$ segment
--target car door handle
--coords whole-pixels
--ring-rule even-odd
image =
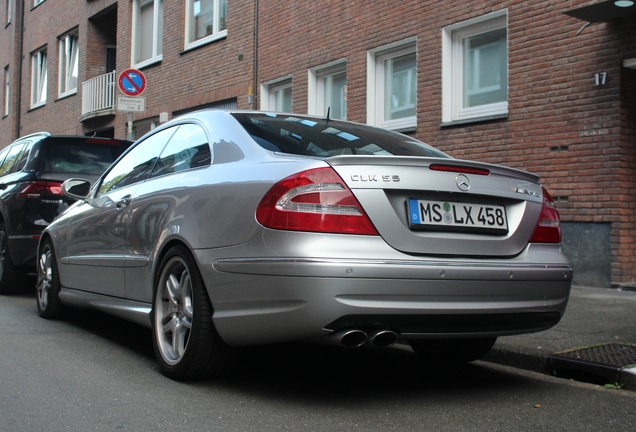
[[[130,195],[126,195],[120,200],[116,203],[116,208],[119,210],[121,210],[128,206],[132,200],[132,196]]]

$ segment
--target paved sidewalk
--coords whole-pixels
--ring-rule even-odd
[[[525,335],[500,337],[492,350],[483,360],[539,372],[546,372],[546,357],[558,352],[611,343],[626,343],[636,345],[636,292],[631,288],[599,288],[575,286],[572,290],[568,306],[562,320],[553,328],[542,332]],[[629,367],[621,370],[619,384],[625,389],[636,390],[636,368]]]

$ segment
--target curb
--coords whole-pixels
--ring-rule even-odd
[[[620,375],[619,384],[621,384],[623,389],[628,390],[636,391],[636,365],[632,365],[634,366],[624,368],[620,370]]]
[[[546,360],[546,357],[527,351],[522,350],[516,351],[505,349],[496,346],[485,356],[481,360],[506,366],[508,366],[540,373],[544,373]]]
[[[481,359],[483,361],[539,373],[552,376],[547,371],[546,365],[548,356],[538,353],[534,351],[521,348],[513,349],[494,346],[488,354]],[[622,368],[619,371],[618,388],[623,390],[636,391],[636,365]]]

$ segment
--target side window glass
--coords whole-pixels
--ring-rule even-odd
[[[183,124],[179,128],[163,151],[152,173],[152,177],[155,177],[166,174],[210,165],[211,161],[211,153],[207,137],[202,127],[196,124]]]
[[[4,161],[8,153],[9,153],[10,147],[7,147],[0,151],[0,170],[2,170],[3,164]]]
[[[11,172],[12,169],[19,157],[23,148],[24,148],[24,144],[18,145],[11,147],[4,161],[0,167],[0,176],[3,176]]]
[[[149,137],[137,145],[120,160],[107,174],[104,178],[96,196],[105,194],[113,190],[139,182],[147,179],[158,158],[158,156],[176,129],[177,128],[167,128]]]

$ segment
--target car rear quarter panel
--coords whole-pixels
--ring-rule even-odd
[[[317,166],[327,166],[324,162],[313,159],[285,158],[281,159],[273,157],[273,163],[250,160],[222,164],[147,180],[139,186],[132,204],[126,279],[136,281],[127,285],[127,298],[142,301],[150,301],[152,297],[152,278],[161,256],[167,245],[175,241],[183,243],[192,250],[227,248],[245,243],[257,235],[262,228],[255,219],[256,208],[262,198],[275,182],[293,173]],[[146,260],[150,265],[141,265]]]

